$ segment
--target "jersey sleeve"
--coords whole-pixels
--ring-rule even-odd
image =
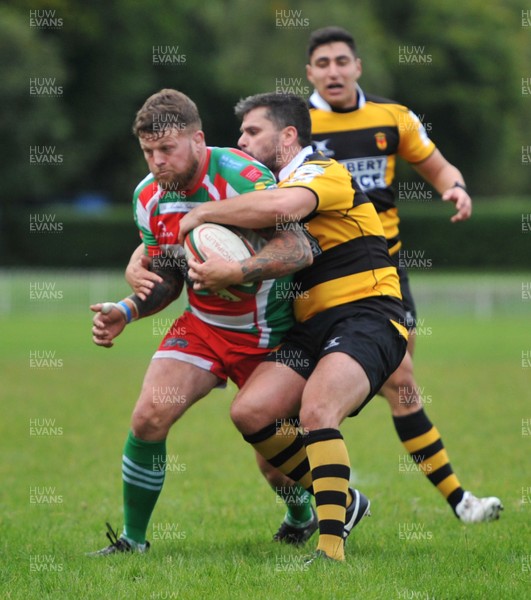
[[[313,192],[316,198],[317,204],[316,208],[318,212],[350,209],[354,204],[355,189],[352,184],[351,176],[343,166],[332,160],[324,161],[306,161],[301,165],[286,179],[279,183],[279,188],[303,187]]]
[[[235,149],[229,148],[217,148],[216,158],[218,169],[218,173],[217,177],[224,181],[226,186],[224,195],[226,199],[246,193],[276,186],[276,181],[272,173],[268,168],[245,153]]]
[[[398,155],[410,163],[417,163],[422,161],[429,157],[435,149],[435,145],[428,136],[425,128],[416,114],[404,107],[399,107],[398,122],[399,138]]]
[[[150,222],[151,222],[150,215],[149,204],[146,200],[146,197],[149,196],[149,189],[146,193],[146,187],[142,185],[143,181],[135,190],[133,197],[133,210],[135,222],[139,231],[139,235],[144,244],[144,253],[150,256],[157,255],[160,251],[158,243],[151,229]]]

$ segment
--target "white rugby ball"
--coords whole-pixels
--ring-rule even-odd
[[[244,260],[256,254],[255,250],[249,241],[239,232],[224,226],[212,223],[205,223],[198,226],[188,233],[184,242],[185,257],[187,261],[192,257],[202,263],[207,259],[204,250],[215,252],[229,262]],[[255,295],[260,286],[259,282],[251,282],[238,285],[230,286],[226,289],[215,292],[219,297],[232,302],[238,302]]]
[[[192,256],[200,262],[204,262],[206,258],[203,250],[213,251],[228,261],[238,261],[248,258],[255,253],[251,245],[243,236],[224,226],[212,223],[204,223],[193,229],[186,237],[184,245],[185,256],[188,261]]]

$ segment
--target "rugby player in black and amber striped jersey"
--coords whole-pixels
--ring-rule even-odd
[[[464,522],[488,521],[497,518],[502,507],[498,498],[477,498],[469,492],[465,492],[453,471],[439,433],[426,415],[413,373],[412,358],[415,341],[415,307],[409,286],[405,262],[400,260],[399,214],[392,186],[397,156],[405,159],[430,184],[441,194],[443,200],[454,202],[456,210],[450,221],[457,222],[470,218],[472,203],[460,171],[446,160],[430,139],[418,117],[403,105],[364,93],[357,83],[363,70],[353,37],[348,31],[338,27],[326,27],[312,33],[309,40],[306,73],[315,90],[310,98],[312,138],[317,149],[342,163],[373,203],[383,224],[390,252],[398,269],[409,331],[408,352],[401,365],[380,390],[389,403],[398,435],[413,459],[445,498],[457,516]]]
[[[300,271],[293,281],[295,325],[279,348],[257,367],[234,401],[231,411],[232,418],[246,439],[276,468],[314,493],[319,523],[319,539],[316,556],[344,561],[344,540],[352,528],[368,509],[368,502],[349,486],[350,464],[347,450],[338,427],[346,417],[355,415],[377,392],[403,359],[407,344],[407,332],[397,272],[389,254],[383,228],[373,205],[360,190],[342,165],[314,151],[310,145],[311,123],[304,99],[292,95],[260,94],[242,101],[235,112],[243,118],[239,147],[271,168],[279,181],[278,188],[243,195],[225,203],[209,203],[189,212],[181,221],[181,237],[201,222],[215,222],[254,228],[270,226],[303,227],[312,245],[313,264]],[[232,283],[274,277],[275,265],[263,252],[236,264],[213,256],[201,265],[191,259],[189,273],[197,288],[214,291]]]

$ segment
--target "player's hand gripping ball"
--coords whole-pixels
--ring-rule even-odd
[[[215,252],[224,259],[230,262],[243,260],[254,255],[255,251],[251,243],[238,230],[211,223],[205,223],[198,226],[188,233],[185,239],[184,248],[186,261],[192,257],[202,264],[207,259],[204,250]],[[226,300],[233,301],[240,301],[255,294],[260,285],[259,281],[230,286],[223,290],[216,292],[216,294]]]

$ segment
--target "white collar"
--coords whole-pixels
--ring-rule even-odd
[[[279,182],[285,179],[296,169],[302,164],[306,157],[315,152],[315,151],[311,145],[305,147],[284,167],[280,171],[278,175],[278,180]]]
[[[315,89],[310,98],[310,101],[313,106],[318,109],[329,112],[333,111],[332,107],[324,100]],[[358,98],[357,109],[362,109],[366,101],[365,95],[362,90],[358,84],[356,84],[356,89],[358,94]]]

